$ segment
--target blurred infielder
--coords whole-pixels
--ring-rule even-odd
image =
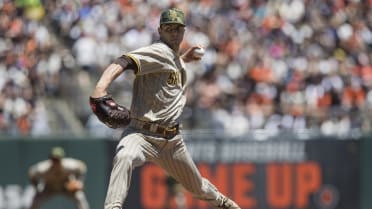
[[[93,111],[102,122],[113,128],[127,126],[117,147],[105,202],[105,209],[121,209],[127,195],[133,169],[149,161],[156,163],[179,182],[197,198],[209,202],[214,208],[229,209],[241,209],[236,203],[222,194],[206,179],[202,177],[187,150],[180,131],[179,118],[185,104],[186,75],[184,62],[196,61],[201,59],[193,52],[200,47],[195,46],[188,49],[184,54],[180,55],[179,48],[185,32],[185,19],[184,14],[181,10],[173,8],[163,11],[160,18],[160,25],[158,29],[160,41],[151,45],[137,49],[120,57],[106,68],[98,82],[90,98],[90,104]],[[127,69],[133,69],[136,75],[133,86],[133,98],[130,111],[116,103],[106,91],[114,79]]]
[[[54,147],[51,151],[48,160],[41,161],[30,167],[29,172],[29,177],[31,182],[35,187],[36,193],[31,204],[30,209],[34,209],[39,208],[41,204],[56,195],[63,195],[73,200],[78,209],[90,209],[83,190],[83,180],[87,169],[85,163],[79,160],[71,158],[64,158],[64,150],[60,147]]]

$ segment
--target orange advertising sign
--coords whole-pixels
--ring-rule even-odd
[[[230,197],[238,203],[242,209],[360,209],[359,196],[359,159],[357,142],[349,141],[308,141],[302,145],[298,144],[274,146],[270,144],[265,148],[264,143],[254,146],[262,151],[270,151],[265,154],[257,152],[257,155],[249,154],[230,156],[228,161],[221,159],[209,162],[201,159],[212,159],[209,152],[207,157],[199,155],[195,156],[197,166],[202,176],[209,180],[223,193]],[[125,204],[137,206],[139,201],[141,209],[180,209],[179,202],[179,196],[170,197],[171,189],[167,183],[167,175],[159,166],[150,163],[135,169],[132,179],[132,186],[129,192],[129,197]],[[184,199],[185,203],[181,209],[208,209],[212,208],[205,202],[195,199],[188,191],[183,190]],[[293,151],[298,154],[275,153],[275,147],[279,148],[281,152]],[[229,147],[237,148],[237,146],[229,144]],[[241,160],[230,160],[236,158]]]

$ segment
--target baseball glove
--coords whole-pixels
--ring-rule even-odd
[[[90,97],[89,102],[92,110],[99,120],[111,128],[120,128],[124,127],[128,125],[130,121],[130,111],[126,108],[116,103],[113,99],[111,95],[106,95],[106,96],[95,98]]]
[[[79,180],[70,180],[66,183],[65,187],[67,191],[73,193],[80,190],[83,190],[83,183]]]

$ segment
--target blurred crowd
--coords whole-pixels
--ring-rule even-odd
[[[58,88],[60,64],[60,60],[61,56],[46,26],[42,23],[38,17],[32,14],[39,11],[24,10],[16,5],[14,1],[0,1],[0,61],[0,134],[23,135],[36,134],[43,132],[48,133],[47,118],[46,111],[44,105],[40,102],[40,98],[50,94],[55,94]]]
[[[199,1],[191,0],[70,0],[20,1],[0,0],[0,133],[16,135],[31,135],[50,134],[45,98],[57,98],[62,96],[65,86],[61,84],[70,82],[70,74],[84,79],[81,87],[89,90],[106,66],[117,57],[136,48],[147,45],[158,39],[157,30],[160,12],[166,7],[178,7],[186,13],[187,25],[183,49],[196,44],[204,47],[207,51],[201,62],[187,64],[189,87],[187,105],[183,114],[184,128],[191,130],[204,130],[208,133],[222,133],[231,136],[239,136],[251,130],[315,130],[327,135],[345,135],[355,130],[369,134],[372,129],[372,0],[366,0],[203,0]],[[130,106],[131,82],[133,75],[128,72],[114,83],[113,90],[118,102]],[[81,122],[91,134],[107,133],[104,125],[100,124],[90,111],[77,115]],[[73,99],[87,95],[71,95],[65,99]]]

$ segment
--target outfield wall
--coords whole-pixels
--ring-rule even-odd
[[[0,147],[0,209],[22,209],[29,205],[33,191],[28,181],[27,171],[30,165],[47,158],[51,147],[56,146],[61,146],[65,148],[65,151],[68,156],[83,160],[87,165],[88,170],[85,183],[87,196],[91,205],[91,209],[102,209],[104,194],[105,196],[106,183],[108,180],[108,172],[109,168],[107,163],[108,149],[108,142],[103,140],[79,139],[45,139],[41,140],[29,139],[25,139],[17,140],[13,139],[11,140],[0,140]],[[67,201],[63,198],[56,198],[41,208],[63,209],[74,208],[71,202]]]
[[[263,141],[241,140],[226,140],[220,141],[196,138],[187,138],[188,148],[202,174],[212,181],[220,190],[232,197],[245,209],[274,209],[278,208],[289,209],[301,208],[310,209],[372,209],[372,199],[368,197],[372,192],[372,168],[369,162],[372,156],[372,140],[367,137],[357,140],[269,140]],[[102,209],[114,150],[118,141],[104,139],[60,139],[12,139],[0,141],[0,209],[26,209],[34,191],[28,182],[27,171],[30,165],[46,158],[51,147],[56,146],[64,147],[67,155],[85,161],[88,168],[86,179],[86,194],[92,209]],[[167,196],[168,190],[165,173],[155,165],[148,163],[134,171],[126,208],[149,209],[163,209],[167,204]],[[65,209],[74,208],[72,203],[60,197],[47,202],[42,208]],[[185,198],[189,209],[207,209],[207,205],[195,200],[188,193]],[[174,208],[175,204],[172,199],[169,207]]]
[[[362,138],[360,143],[361,161],[360,165],[361,165],[361,196],[362,209],[371,209],[372,207],[372,162],[371,164],[372,156],[372,136]]]

